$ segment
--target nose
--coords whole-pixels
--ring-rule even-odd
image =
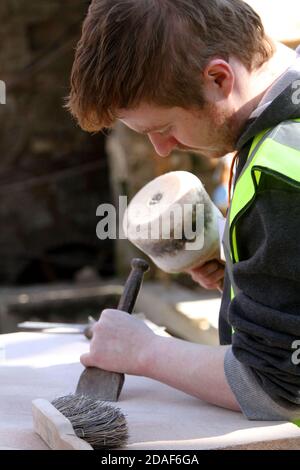
[[[167,136],[163,136],[157,133],[150,133],[152,134],[148,134],[149,139],[153,146],[154,146],[156,153],[162,157],[167,157],[171,152],[173,150],[177,147],[178,142],[177,141],[174,137]]]

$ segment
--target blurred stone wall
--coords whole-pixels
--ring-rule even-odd
[[[81,24],[90,2],[85,0],[0,0],[0,79],[5,81],[7,89],[6,104],[0,107],[0,283],[24,283],[50,281],[71,277],[84,266],[92,266],[105,276],[113,273],[113,242],[100,242],[96,237],[96,209],[99,204],[112,200],[108,174],[109,170],[105,150],[105,138],[101,135],[91,136],[81,131],[63,107],[64,99],[68,92],[70,72],[75,46],[80,36]]]
[[[7,104],[0,106],[0,221],[0,283],[26,283],[57,280],[71,277],[84,266],[92,266],[104,276],[113,274],[116,265],[118,274],[127,272],[130,259],[137,251],[126,241],[99,241],[96,237],[96,208],[100,203],[114,200],[117,205],[119,195],[128,195],[129,201],[139,189],[153,178],[165,172],[175,170],[188,170],[199,176],[211,195],[218,182],[214,177],[218,164],[197,155],[175,152],[170,158],[164,159],[157,156],[146,137],[138,135],[121,125],[117,125],[107,141],[103,135],[90,136],[79,129],[63,107],[64,99],[68,92],[70,71],[76,42],[80,36],[81,24],[89,4],[89,0],[0,0],[0,80],[5,80],[7,87]]]

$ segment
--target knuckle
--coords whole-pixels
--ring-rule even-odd
[[[200,272],[205,273],[210,270],[211,264],[212,262],[209,261],[202,266],[201,267],[199,270]]]
[[[111,316],[112,314],[112,310],[110,309],[105,309],[101,312],[100,321],[100,322],[104,320],[108,320]]]
[[[200,284],[205,288],[209,288],[210,283],[208,281],[204,281]]]
[[[205,269],[204,271],[203,269],[202,275],[206,277],[210,276],[211,274],[214,270],[214,266],[212,265],[208,265]]]
[[[111,309],[104,309],[101,314],[101,318],[103,316],[109,315],[111,311]]]
[[[216,285],[214,284],[210,284],[206,287],[208,290],[212,290],[216,288]]]
[[[212,279],[210,279],[206,281],[205,284],[205,288],[211,290],[209,289],[214,289],[215,285],[215,281]]]

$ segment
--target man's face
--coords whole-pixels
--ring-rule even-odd
[[[133,130],[148,136],[156,151],[160,156],[165,157],[169,155],[171,151],[177,149],[190,152],[193,151],[200,153],[210,158],[219,158],[234,150],[234,144],[238,136],[238,132],[233,123],[233,117],[234,111],[227,105],[225,109],[224,105],[212,104],[207,104],[200,110],[187,110],[179,107],[169,108],[165,108],[155,105],[143,104],[136,108],[131,110],[121,110],[119,114],[120,116],[120,121]]]

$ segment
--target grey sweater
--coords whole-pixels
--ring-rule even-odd
[[[228,274],[225,278],[225,285],[220,314],[220,344],[232,344],[225,358],[225,371],[227,379],[245,415],[250,419],[300,419],[300,366],[292,363],[293,342],[300,339],[300,187],[278,178],[269,175],[262,178],[254,204],[244,213],[237,227],[240,261],[234,265],[233,275],[240,292],[231,303],[230,298]],[[300,80],[300,73],[296,71],[288,76],[288,85],[257,118],[251,119],[237,144],[239,159],[237,178],[246,161],[253,137],[266,128],[274,127],[282,121],[300,117],[300,105],[291,99],[294,92],[293,84],[295,80]],[[232,326],[236,332],[231,338]]]

